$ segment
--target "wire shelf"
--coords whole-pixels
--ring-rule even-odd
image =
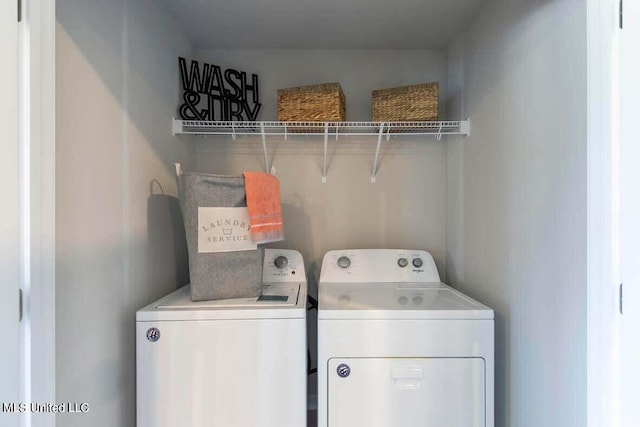
[[[382,140],[398,136],[433,136],[440,142],[442,135],[461,135],[468,136],[470,132],[470,120],[457,121],[373,122],[284,122],[270,121],[248,122],[180,120],[174,118],[172,124],[173,135],[230,136],[235,140],[237,136],[261,136],[264,157],[265,171],[270,172],[267,151],[267,136],[280,136],[286,139],[290,136],[324,136],[324,156],[322,182],[326,184],[328,161],[328,142],[330,137],[337,139],[341,136],[367,136],[378,137],[370,179],[375,184]]]
[[[381,132],[390,136],[409,135],[419,136],[468,135],[470,129],[469,120],[460,121],[404,122],[281,122],[273,121],[251,122],[209,121],[185,120],[173,119],[173,134],[200,135],[222,135],[226,136],[255,135],[285,136],[294,135],[324,136],[326,134],[333,136],[378,136]]]

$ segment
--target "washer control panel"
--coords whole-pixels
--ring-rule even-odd
[[[425,283],[440,282],[439,274],[432,256],[427,251],[411,250],[377,249],[361,249],[357,250],[347,250],[331,251],[326,254],[323,260],[320,282],[369,282],[373,283],[388,282],[410,283],[412,282]]]
[[[265,249],[265,254],[263,268],[263,283],[299,282],[306,281],[306,277],[302,255],[297,251],[293,250],[275,249]]]

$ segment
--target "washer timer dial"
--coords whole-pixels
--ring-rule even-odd
[[[275,258],[274,263],[275,267],[279,269],[283,269],[287,267],[288,265],[288,260],[285,256],[281,255]]]
[[[343,269],[349,268],[351,264],[351,260],[346,256],[341,256],[337,261],[338,266]]]

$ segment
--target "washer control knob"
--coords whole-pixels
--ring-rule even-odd
[[[399,260],[398,258],[397,264],[399,267],[404,268],[408,265],[408,260],[405,258],[400,258]]]
[[[412,262],[412,263],[415,268],[419,268],[423,266],[423,260],[420,258],[414,258]]]
[[[274,265],[279,269],[283,269],[287,267],[288,265],[288,260],[285,256],[279,255],[281,256],[277,256],[274,261]]]
[[[351,264],[351,260],[346,256],[341,256],[338,260],[337,262],[339,267],[343,269],[349,268]]]
[[[423,301],[423,297],[421,296],[414,296],[412,300],[415,305],[421,305]]]
[[[398,300],[399,304],[404,306],[405,305],[408,303],[408,298],[405,296],[401,296]]]
[[[340,364],[337,368],[337,373],[339,377],[344,378],[348,377],[350,374],[351,370],[349,366],[345,364]]]

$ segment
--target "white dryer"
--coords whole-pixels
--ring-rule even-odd
[[[450,427],[494,427],[494,311],[441,282],[432,256],[428,252],[409,250],[345,250],[328,252],[324,257],[319,284],[318,331],[318,427],[422,427],[427,426]]]
[[[266,249],[263,277],[263,297],[195,302],[191,301],[189,287],[184,287],[138,311],[136,317],[137,369],[137,427],[200,427],[223,426],[246,427],[300,427],[306,425],[307,357],[306,324],[307,283],[302,256],[296,251]]]

